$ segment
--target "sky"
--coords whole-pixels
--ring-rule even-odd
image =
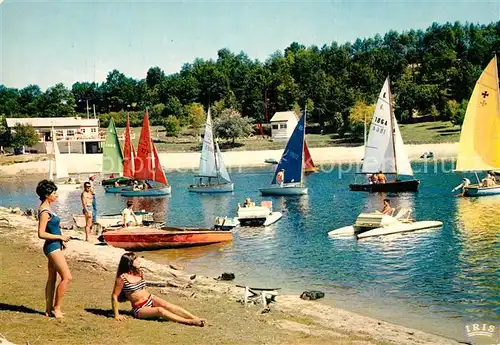
[[[194,58],[216,59],[218,49],[226,48],[235,53],[244,52],[252,59],[264,61],[276,50],[282,51],[294,41],[306,46],[330,44],[335,41],[339,44],[384,33],[390,30],[402,31],[427,28],[434,22],[442,23],[459,21],[486,24],[500,20],[500,0],[450,1],[415,0],[411,1],[316,1],[218,1],[210,0],[186,1],[70,0],[51,1],[33,0],[0,0],[0,83],[9,87],[22,88],[30,84],[38,84],[43,90],[62,81],[69,89],[75,81],[103,82],[110,71],[116,69],[130,77],[142,80],[150,67],[159,66],[168,74],[177,73],[183,64],[193,62]]]

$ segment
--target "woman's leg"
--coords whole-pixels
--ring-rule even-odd
[[[163,318],[180,323],[188,325],[194,325],[202,327],[204,326],[204,322],[200,320],[184,318],[165,309],[161,307],[144,307],[138,312],[137,317],[141,319]]]
[[[50,316],[52,312],[53,308],[54,300],[55,286],[57,278],[57,272],[50,259],[48,261],[48,277],[45,290],[46,307],[45,314],[46,316]]]
[[[61,250],[50,253],[49,255],[49,259],[54,267],[61,278],[56,290],[54,307],[52,312],[57,319],[63,316],[61,310],[62,300],[65,294],[69,284],[72,280],[72,276],[63,253]]]
[[[186,310],[174,304],[167,302],[164,300],[156,296],[153,296],[153,307],[160,307],[165,309],[170,312],[178,315],[187,319],[200,320],[200,318],[193,315]]]

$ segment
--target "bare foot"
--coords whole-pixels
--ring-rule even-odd
[[[192,320],[192,325],[198,326],[200,327],[204,327],[206,320],[198,318]]]
[[[65,318],[64,317],[64,313],[62,313],[60,309],[53,309],[52,311],[52,315],[57,319]]]

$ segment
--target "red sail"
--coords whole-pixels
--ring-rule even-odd
[[[154,180],[165,185],[168,185],[168,182],[162,167],[160,163],[158,154],[156,148],[153,143],[154,163],[155,166],[154,171]]]
[[[311,156],[306,142],[304,142],[304,168],[307,169],[315,169],[315,166]]]
[[[152,145],[149,124],[148,112],[146,108],[138,145],[137,154],[134,161],[135,168],[134,177],[139,180],[154,180],[153,163],[153,158]]]
[[[135,177],[134,176],[134,165],[135,154],[133,144],[131,140],[131,134],[129,116],[127,115],[126,129],[125,133],[124,152],[123,176],[131,178]]]

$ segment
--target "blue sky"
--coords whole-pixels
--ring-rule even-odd
[[[277,2],[255,1],[215,1],[207,0],[175,2],[171,1],[114,1],[106,0],[80,1],[0,0],[0,84],[20,88],[36,83],[43,89],[62,81],[68,88],[76,81],[104,81],[108,72],[115,68],[134,78],[144,78],[149,67],[159,66],[168,74],[178,72],[183,64],[199,57],[206,59],[216,58],[218,49],[227,48],[236,53],[243,51],[252,59],[264,60],[273,52],[286,48],[291,42],[296,41],[307,46],[329,44],[334,41],[341,43],[386,32],[391,29],[399,31],[429,27],[434,22],[459,21],[486,24],[500,19],[500,1],[345,1],[297,1]]]

